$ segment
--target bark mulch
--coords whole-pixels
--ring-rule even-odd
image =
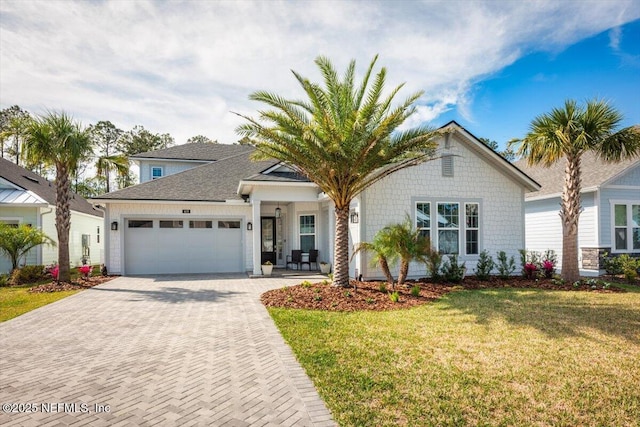
[[[261,295],[261,302],[268,307],[278,307],[304,309],[336,311],[382,311],[408,308],[428,303],[453,290],[460,289],[523,288],[569,291],[580,291],[604,293],[625,292],[625,290],[612,284],[604,287],[602,281],[593,282],[589,283],[587,278],[577,287],[572,284],[561,285],[552,283],[550,279],[542,279],[534,280],[522,278],[511,278],[507,280],[492,278],[488,281],[481,281],[473,277],[466,277],[463,282],[458,284],[446,283],[432,283],[425,279],[409,281],[404,285],[395,287],[400,297],[397,302],[392,301],[390,294],[394,291],[388,284],[386,290],[381,290],[382,282],[362,282],[350,280],[351,287],[347,288],[336,287],[327,282],[317,283],[304,282],[298,285],[285,287],[268,291]],[[417,285],[420,289],[419,295],[413,296],[410,289]]]
[[[54,281],[36,286],[30,288],[28,292],[33,293],[47,293],[83,289],[87,289],[109,281],[114,279],[119,276],[96,276],[86,279],[78,279],[74,280],[70,283],[65,283],[63,282],[59,283]]]

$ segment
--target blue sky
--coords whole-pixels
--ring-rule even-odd
[[[86,125],[107,119],[126,131],[139,124],[153,132],[172,134],[178,144],[199,133],[228,144],[239,140],[234,130],[242,121],[233,111],[254,117],[261,106],[248,100],[249,93],[263,89],[296,99],[302,93],[290,72],[291,68],[314,80],[321,79],[313,62],[318,55],[330,57],[338,69],[342,69],[354,58],[361,74],[374,56],[379,53],[379,65],[388,68],[388,88],[406,81],[401,97],[424,89],[416,115],[407,123],[407,127],[427,122],[436,127],[454,119],[476,135],[500,142],[524,135],[532,119],[571,98],[579,101],[600,97],[611,101],[627,118],[624,124],[640,123],[640,20],[640,0],[438,1],[406,0],[297,1],[283,0],[259,1],[81,1],[1,0],[0,5],[0,109],[16,104],[38,115],[48,110],[65,110]]]
[[[537,115],[548,112],[553,108],[563,106],[566,99],[574,99],[579,102],[594,99],[606,99],[624,115],[623,127],[640,123],[640,20],[636,20],[613,31],[608,30],[570,46],[559,52],[535,52],[523,57],[511,65],[475,84],[472,90],[473,102],[471,117],[466,117],[456,109],[444,113],[437,119],[457,121],[479,137],[486,137],[496,141],[502,146],[510,139],[524,136],[532,119]]]

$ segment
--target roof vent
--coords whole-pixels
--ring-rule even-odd
[[[25,175],[23,175],[23,177],[30,181],[31,181],[35,183],[39,183],[38,179]]]

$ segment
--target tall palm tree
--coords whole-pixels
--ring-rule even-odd
[[[58,244],[59,282],[70,282],[70,274],[69,243],[70,219],[70,199],[71,177],[78,166],[78,160],[91,151],[90,139],[86,131],[70,116],[63,112],[59,113],[51,112],[46,115],[33,120],[29,127],[24,146],[25,153],[30,160],[40,162],[54,167],[56,176],[55,182],[56,190],[56,227],[58,238]]]
[[[348,269],[349,256],[348,235],[349,204],[358,194],[379,180],[399,170],[416,165],[433,157],[436,147],[435,138],[438,132],[423,126],[403,131],[397,130],[416,110],[415,103],[423,92],[419,92],[394,105],[394,98],[403,85],[397,86],[383,97],[387,69],[382,68],[374,77],[370,87],[369,83],[376,62],[377,55],[370,64],[360,85],[355,84],[355,61],[351,61],[341,80],[330,60],[319,56],[315,61],[323,76],[324,86],[313,82],[293,71],[295,77],[306,95],[307,100],[291,100],[274,93],[256,91],[249,98],[266,104],[273,109],[261,111],[258,119],[242,116],[249,122],[236,128],[239,134],[248,138],[256,148],[256,158],[274,158],[295,166],[320,188],[334,202],[336,226],[334,266],[334,285],[349,286]]]
[[[106,192],[110,193],[110,172],[114,171],[119,180],[129,175],[129,159],[124,155],[110,155],[108,156],[99,156],[96,162],[96,171],[97,175],[103,177],[106,184]]]
[[[580,279],[578,263],[578,225],[581,207],[580,195],[581,189],[581,155],[588,151],[592,151],[606,162],[615,162],[636,156],[640,153],[640,132],[632,127],[617,130],[623,116],[605,101],[599,100],[588,101],[584,107],[571,100],[566,100],[563,108],[554,108],[551,112],[538,116],[532,121],[529,131],[524,138],[512,140],[510,144],[518,147],[517,154],[526,158],[530,165],[541,164],[548,167],[565,158],[566,166],[560,213],[563,231],[562,270],[562,278],[570,283]]]

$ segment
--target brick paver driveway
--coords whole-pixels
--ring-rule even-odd
[[[217,276],[193,276],[123,277],[0,324],[0,403],[4,404],[0,419],[0,425],[50,426],[65,425],[133,425],[137,426],[206,425],[223,426],[272,425],[321,426],[334,425],[329,412],[259,301],[259,294],[267,289],[298,283],[302,279],[250,279],[243,275]]]

